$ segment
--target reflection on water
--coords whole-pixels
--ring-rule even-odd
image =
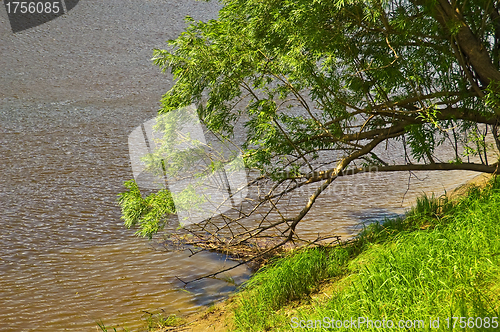
[[[189,279],[234,264],[215,254],[201,253],[189,258],[187,252],[165,252],[154,249],[146,240],[137,238],[122,226],[115,195],[123,190],[122,183],[132,177],[128,154],[127,137],[136,126],[154,117],[160,97],[172,84],[172,80],[150,65],[151,48],[165,46],[164,41],[177,36],[184,27],[183,17],[188,14],[199,20],[216,17],[216,4],[187,1],[102,0],[81,3],[65,17],[15,35],[11,33],[4,11],[0,11],[0,65],[0,171],[0,331],[95,331],[95,321],[102,319],[107,325],[127,323],[129,327],[137,326],[143,311],[185,314],[221,298],[234,288],[223,281],[210,279],[191,284],[184,290],[176,278]],[[407,188],[408,174],[356,175],[356,186],[347,178],[337,180],[327,194],[320,196],[313,210],[297,230],[312,237],[319,232],[329,232],[347,237],[359,230],[361,222],[402,213],[420,192],[452,188],[476,174],[463,172],[419,174],[425,181],[413,179],[411,189],[402,200]],[[238,284],[249,276],[246,267],[230,272]],[[393,148],[388,154],[398,155],[398,148]]]

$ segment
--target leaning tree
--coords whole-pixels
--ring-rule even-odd
[[[204,23],[188,18],[189,26],[177,39],[169,41],[169,50],[155,50],[153,61],[164,71],[170,71],[176,80],[174,86],[163,96],[160,114],[169,114],[193,104],[204,129],[226,144],[241,139],[235,145],[248,173],[248,193],[243,201],[224,213],[184,225],[183,230],[216,247],[247,244],[253,239],[272,236],[278,245],[299,239],[296,228],[318,198],[338,177],[368,172],[435,170],[467,170],[496,173],[498,162],[488,157],[488,149],[500,146],[498,129],[500,117],[500,3],[494,0],[223,0],[218,19]],[[164,227],[169,215],[201,202],[192,186],[175,194],[180,204],[173,204],[173,193],[166,187],[143,197],[136,182],[130,181],[120,199],[126,226],[139,226],[138,234],[150,236]],[[230,158],[222,152],[215,158],[213,152],[204,170],[192,166],[196,158],[206,158],[207,148],[216,149],[203,141],[196,154],[165,149],[143,160],[166,173],[186,172],[186,164],[199,175],[219,171]],[[311,188],[302,208],[293,213],[280,211],[280,204],[286,197],[303,188]],[[404,157],[397,164],[378,153],[377,147],[390,141],[399,144]],[[438,147],[447,143],[454,151],[453,157],[441,155]],[[170,123],[162,126],[162,131],[175,132],[175,126]]]

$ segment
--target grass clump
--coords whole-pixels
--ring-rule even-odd
[[[168,327],[177,327],[186,324],[186,320],[184,318],[176,316],[175,314],[171,314],[165,317],[162,313],[154,314],[148,313],[145,317],[146,326],[148,331],[152,331],[163,328]]]
[[[97,322],[96,323],[101,331],[104,332],[116,332],[120,331],[116,328],[118,327],[107,326],[104,324],[102,320],[101,320]],[[129,329],[122,327],[121,330],[123,332],[129,332]]]
[[[396,325],[401,321],[421,321],[425,323],[420,330],[430,330],[429,321],[440,317],[440,330],[448,330],[444,319],[455,316],[462,317],[500,317],[500,180],[494,178],[485,190],[472,189],[466,197],[457,202],[425,197],[420,199],[406,217],[371,225],[359,236],[358,240],[346,246],[331,249],[323,248],[303,250],[277,261],[254,276],[240,296],[239,304],[235,312],[235,321],[239,331],[266,331],[305,330],[300,328],[292,328],[292,318],[313,324],[318,332],[330,330],[324,320],[333,321],[362,317],[374,320],[391,320]],[[294,309],[291,305],[293,300],[304,298],[316,289],[321,281],[331,278],[331,294],[326,298],[310,301]],[[365,325],[357,328],[364,331],[382,329]],[[482,331],[486,329],[473,327],[466,329]]]
[[[152,313],[146,312],[143,316],[144,323],[144,328],[140,329],[140,331],[162,331],[166,328],[174,327],[178,327],[186,324],[186,320],[183,318],[172,314],[165,316],[161,313]],[[130,330],[124,327],[120,327],[106,326],[101,319],[100,321],[96,322],[96,323],[102,332],[129,332]]]
[[[306,249],[290,254],[259,270],[245,285],[245,290],[238,299],[241,310],[235,311],[235,320],[242,329],[248,329],[258,331],[264,331],[283,320],[279,316],[270,317],[269,313],[281,307],[291,300],[303,298],[317,289],[320,281],[340,274],[348,255],[347,250],[339,249],[334,251],[323,248]],[[279,320],[274,322],[272,318],[276,318]]]

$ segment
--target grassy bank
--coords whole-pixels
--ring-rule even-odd
[[[352,316],[357,330],[386,330],[377,326],[375,320],[391,322],[397,327],[400,321],[415,330],[430,330],[429,323],[439,318],[439,330],[452,330],[455,319],[447,317],[466,317],[469,324],[468,330],[500,330],[492,318],[500,315],[500,179],[495,179],[483,190],[473,189],[464,197],[454,202],[423,197],[404,219],[389,220],[381,224],[373,224],[361,234],[358,241],[336,248],[320,248],[298,251],[269,265],[257,273],[248,283],[246,288],[234,298],[234,331],[270,331],[307,330],[313,326],[318,331],[328,331],[328,322],[342,320],[348,327]],[[373,329],[366,323],[360,325],[357,317],[364,317],[374,322]],[[460,330],[459,318],[453,330]],[[468,317],[474,317],[473,322]]]

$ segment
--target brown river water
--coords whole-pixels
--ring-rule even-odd
[[[151,65],[152,49],[165,47],[165,41],[179,35],[185,27],[183,18],[188,15],[200,20],[216,18],[218,7],[214,3],[162,0],[83,0],[67,14],[43,25],[14,34],[10,29],[3,3],[0,12],[0,326],[0,331],[96,331],[96,321],[102,320],[106,325],[138,327],[145,312],[188,314],[227,295],[235,287],[223,281],[208,279],[190,285],[185,289],[175,280],[193,278],[235,264],[219,254],[204,253],[189,257],[189,252],[166,252],[152,242],[134,236],[134,232],[123,227],[115,197],[123,190],[122,182],[133,177],[128,152],[127,137],[135,127],[155,116],[159,99],[172,85],[172,78]],[[407,193],[409,174],[358,175],[355,179],[340,179],[318,202],[299,229],[306,235],[328,232],[348,237],[360,230],[361,224],[404,212],[422,192],[442,193],[474,177],[475,172],[417,173],[419,179],[413,178]],[[246,267],[229,272],[238,284],[247,279],[249,271]],[[398,156],[402,152],[395,146],[387,146],[387,154]]]

